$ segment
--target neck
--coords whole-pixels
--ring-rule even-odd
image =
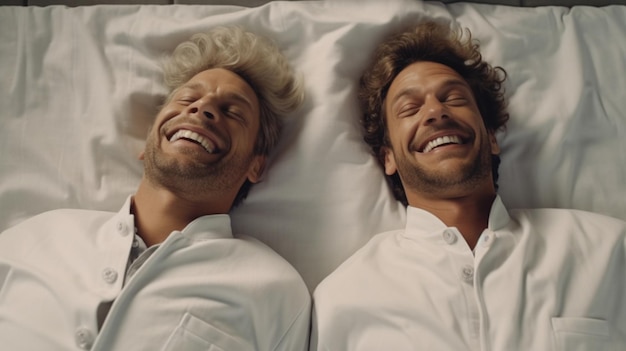
[[[409,203],[411,206],[423,209],[438,217],[443,223],[450,227],[455,227],[460,231],[470,248],[474,248],[482,232],[487,228],[491,207],[496,196],[495,191],[484,194],[472,194],[463,196],[449,197],[444,198],[438,197],[417,197],[409,198]]]
[[[204,215],[228,213],[230,207],[224,205],[225,201],[215,201],[208,196],[203,196],[201,200],[183,197],[165,188],[157,186],[143,178],[133,199],[131,210],[135,218],[135,224],[139,235],[148,247],[163,242],[172,231],[184,229],[190,222]]]

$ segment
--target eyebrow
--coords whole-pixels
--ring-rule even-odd
[[[228,99],[238,101],[248,106],[248,108],[253,109],[253,105],[251,101],[246,97],[242,94],[235,92],[228,92],[221,94]],[[177,90],[177,92],[187,89],[192,90],[200,90],[204,89],[204,85],[200,83],[194,82],[192,83],[187,83],[181,86]]]

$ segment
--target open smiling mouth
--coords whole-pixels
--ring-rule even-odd
[[[207,138],[195,132],[189,130],[181,129],[176,132],[170,139],[169,142],[174,142],[180,139],[182,139],[196,143],[202,146],[209,154],[213,154],[219,151],[217,147]]]
[[[438,137],[428,142],[421,152],[423,153],[427,153],[438,147],[447,145],[456,144],[463,144],[463,140],[458,136],[454,135],[449,135],[451,136],[444,136]]]

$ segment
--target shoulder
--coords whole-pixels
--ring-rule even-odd
[[[8,232],[17,231],[28,229],[47,228],[47,229],[69,225],[73,223],[88,222],[95,220],[102,219],[106,220],[113,216],[114,212],[78,209],[57,209],[38,214],[21,222],[14,226],[6,230],[3,234]]]
[[[41,213],[23,221],[1,233],[0,234],[0,252],[36,246],[45,246],[46,242],[53,240],[55,241],[62,240],[66,241],[71,240],[73,236],[80,235],[84,235],[85,231],[100,226],[115,214],[111,212],[73,209],[59,209]]]
[[[374,235],[369,241],[343,262],[320,283],[316,288],[314,294],[314,299],[322,299],[327,296],[332,299],[336,297],[336,291],[345,291],[345,289],[359,289],[364,288],[367,284],[376,279],[375,275],[379,274],[380,262],[386,260],[388,256],[396,254],[400,247],[398,242],[403,236],[405,231],[403,229],[384,232]],[[342,296],[347,296],[350,294],[342,294]]]
[[[626,222],[619,219],[601,214],[581,210],[561,209],[532,209],[530,210],[518,210],[510,211],[511,217],[518,229],[514,231],[520,234],[519,240],[528,244],[542,242],[546,245],[550,245],[555,249],[559,248],[571,252],[579,251],[590,252],[599,252],[609,255],[616,250],[624,250],[626,245]]]
[[[243,265],[247,272],[249,272],[250,279],[254,281],[263,282],[264,286],[271,287],[275,289],[283,289],[295,292],[297,294],[306,294],[308,300],[309,295],[308,290],[301,276],[290,263],[267,245],[255,238],[244,235],[238,235],[233,239],[229,239],[233,248],[233,252],[237,252],[236,256],[237,264]]]
[[[254,237],[243,235],[236,235],[231,242],[241,254],[246,254],[245,261],[255,264],[258,268],[260,270],[268,268],[273,268],[283,270],[287,273],[291,272],[295,272],[295,269],[281,256],[275,251],[267,245]]]
[[[330,274],[318,284],[313,293],[313,308],[312,343],[320,342],[329,342],[329,335],[350,335],[350,328],[355,328],[355,316],[360,316],[368,320],[373,320],[368,316],[371,311],[379,310],[382,300],[387,300],[390,296],[389,291],[397,290],[397,285],[389,271],[395,269],[390,260],[397,263],[397,257],[401,256],[402,246],[405,231],[403,229],[380,233],[375,235],[362,247],[342,263]],[[339,349],[346,348],[343,344]]]
[[[510,211],[511,217],[522,224],[526,223],[553,229],[559,228],[564,229],[571,228],[575,228],[583,232],[597,232],[595,231],[622,233],[626,230],[626,221],[602,214],[587,211],[574,209],[566,209],[546,208],[544,209],[516,209]]]
[[[237,283],[236,288],[238,294],[248,295],[247,301],[254,303],[259,310],[263,311],[261,315],[274,316],[276,319],[274,328],[281,324],[286,328],[297,320],[304,319],[308,321],[310,314],[311,298],[309,290],[301,276],[291,264],[268,246],[257,239],[247,236],[238,235],[233,239],[228,239],[233,247],[231,262],[238,267],[231,268],[243,272],[245,279]]]

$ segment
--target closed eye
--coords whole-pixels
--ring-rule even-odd
[[[463,96],[459,95],[452,95],[448,97],[447,97],[445,101],[446,104],[452,106],[461,106],[465,105],[468,101],[468,99]]]
[[[184,97],[177,99],[178,104],[185,106],[188,106],[197,101],[197,99],[193,97]]]
[[[222,113],[226,116],[230,118],[235,119],[241,122],[245,122],[244,114],[242,110],[236,107],[232,106],[230,106],[222,109]]]
[[[416,104],[407,104],[400,109],[398,113],[398,117],[401,118],[409,117],[414,115],[418,113],[421,107]]]

